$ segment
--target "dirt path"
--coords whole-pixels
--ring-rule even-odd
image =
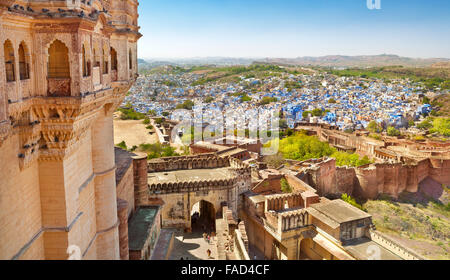
[[[134,145],[138,146],[141,144],[153,144],[158,142],[158,138],[155,134],[151,135],[149,134],[150,130],[146,129],[147,125],[144,125],[142,120],[124,120],[114,119],[114,144],[118,144],[123,141],[125,141],[126,145],[130,148],[134,146]]]

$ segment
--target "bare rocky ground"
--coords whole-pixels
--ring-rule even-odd
[[[141,144],[153,144],[158,142],[158,138],[156,134],[151,135],[150,133],[151,131],[147,129],[147,125],[143,124],[143,120],[121,120],[118,118],[114,118],[114,144],[119,144],[124,140],[128,148],[132,148],[134,145],[138,146]]]
[[[402,194],[396,202],[385,197],[375,201],[368,201],[364,205],[368,212],[373,215],[373,220],[378,230],[385,233],[401,244],[412,249],[426,258],[431,259],[450,259],[450,213],[449,204],[450,190],[448,187],[444,187],[430,179],[426,179],[420,186],[420,190],[417,194],[406,193]]]

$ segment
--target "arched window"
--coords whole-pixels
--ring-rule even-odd
[[[86,49],[84,44],[82,47],[82,63],[83,77],[89,77],[91,74],[91,65],[89,57],[90,56],[86,53]]]
[[[94,65],[92,66],[96,67],[100,67],[100,64],[99,53],[97,49],[98,48],[94,48],[94,54],[93,52],[94,60]]]
[[[68,49],[65,44],[58,40],[55,40],[49,48],[48,52],[49,56],[48,61],[48,78],[70,78],[70,71],[69,62]]]
[[[104,47],[103,49],[103,74],[108,74],[108,70],[109,64],[108,66],[109,59],[107,51],[106,52]]]
[[[84,44],[82,47],[82,65],[83,77],[86,77],[87,75],[87,67],[86,54]]]
[[[114,48],[111,48],[110,52],[111,54],[111,70],[116,71],[117,71],[118,66],[117,59],[117,53]]]
[[[24,42],[22,42],[19,46],[19,66],[20,80],[26,80],[30,78],[29,69],[30,67],[28,62],[29,60],[28,59],[29,53],[27,48]]]
[[[132,52],[130,48],[129,53],[129,69],[131,70],[133,68],[132,57]]]
[[[5,66],[6,78],[7,82],[11,82],[15,81],[15,66],[14,49],[10,40],[6,40],[4,44],[4,52]]]

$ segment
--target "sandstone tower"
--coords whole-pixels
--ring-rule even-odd
[[[119,227],[116,189],[112,115],[137,77],[137,41],[141,35],[137,23],[138,0],[0,0],[0,259],[64,259],[80,257],[84,259],[119,259]]]

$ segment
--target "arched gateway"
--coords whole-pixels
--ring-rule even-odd
[[[251,169],[238,160],[231,158],[224,158],[211,154],[204,154],[193,156],[155,159],[149,162],[148,169],[148,178],[150,198],[163,201],[162,218],[164,227],[174,227],[188,229],[193,229],[193,209],[198,209],[198,213],[209,226],[215,221],[215,216],[221,212],[222,206],[227,205],[237,219],[243,200],[241,194],[251,189]],[[197,214],[194,219],[198,221]],[[207,214],[202,216],[202,211]],[[200,229],[204,228],[200,224]]]

